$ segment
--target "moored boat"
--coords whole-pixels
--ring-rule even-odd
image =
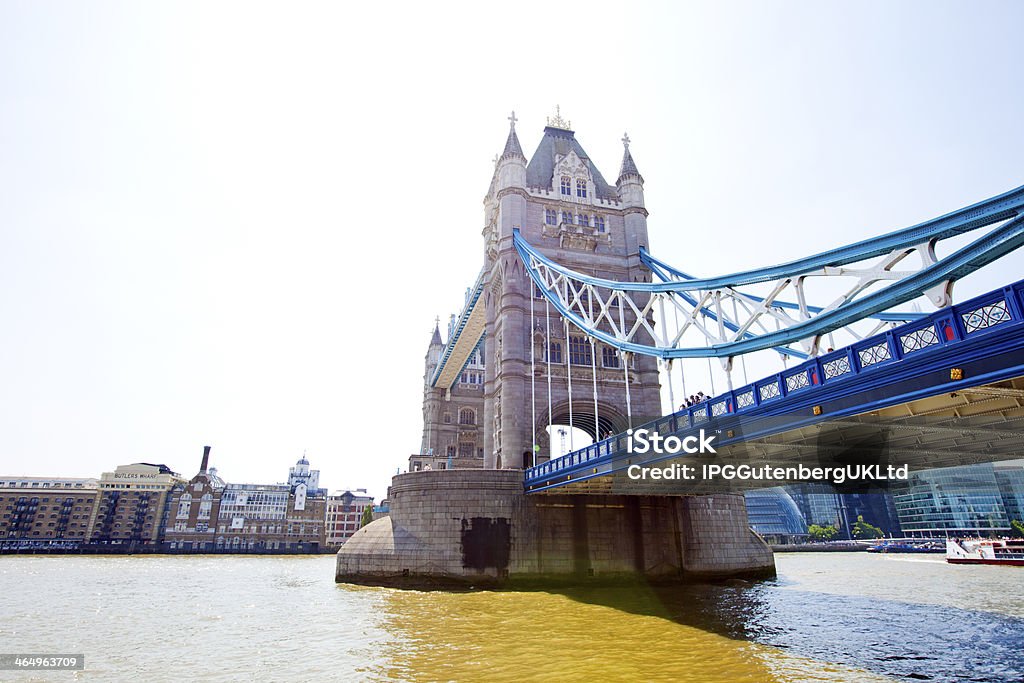
[[[982,564],[1020,566],[1024,566],[1024,540],[978,539],[946,539],[946,556],[947,562],[955,564]]]
[[[901,542],[889,541],[870,546],[866,550],[871,553],[940,553],[944,551],[940,543],[934,542]]]

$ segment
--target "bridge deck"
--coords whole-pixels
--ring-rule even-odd
[[[924,414],[948,418],[946,424],[930,423],[932,437],[919,432],[914,438],[935,445],[935,428],[963,432],[963,424],[954,420],[988,413],[1009,425],[1024,418],[1024,281],[1020,281],[935,313],[710,399],[698,405],[637,427],[658,431],[663,436],[696,434],[701,428],[716,432],[719,446],[751,445],[762,454],[798,453],[801,449],[816,448],[799,430],[855,416],[871,415],[892,419]],[[528,494],[549,491],[608,492],[612,475],[634,464],[646,465],[678,456],[648,454],[643,456],[627,453],[627,436],[623,433],[525,471],[524,484]],[[986,452],[972,453],[949,440],[945,449],[916,448],[915,466],[941,466],[981,461]],[[987,461],[1005,459],[1024,450],[992,449]],[[1010,444],[1015,434],[999,434],[1002,444]],[[731,452],[719,450],[719,459]],[[906,429],[922,427],[903,424]]]

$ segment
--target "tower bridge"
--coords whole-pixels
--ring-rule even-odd
[[[1024,302],[1024,281],[961,303],[952,301],[956,281],[1024,245],[1024,187],[919,224],[779,265],[707,278],[697,278],[652,255],[643,184],[627,135],[616,184],[609,184],[559,114],[550,120],[529,160],[520,146],[514,113],[484,201],[484,264],[445,340],[435,327],[425,360],[422,444],[407,473],[394,477],[390,516],[365,527],[344,546],[338,556],[338,580],[377,583],[568,581],[626,577],[665,580],[702,576],[766,575],[775,571],[770,549],[748,528],[741,487],[636,487],[623,474],[633,465],[652,465],[674,456],[630,453],[627,429],[643,427],[681,438],[708,429],[718,438],[717,462],[849,462],[867,426],[884,424],[884,448],[872,447],[870,457],[899,457],[917,467],[1006,459],[1024,444]],[[662,410],[662,384],[675,408],[676,375],[686,396],[683,363],[699,358],[720,362],[727,391],[676,412]],[[734,387],[734,361],[756,353],[776,354],[799,364]],[[551,435],[559,424],[589,433],[595,443],[555,458],[550,451]],[[931,313],[899,310],[922,296],[937,308]]]

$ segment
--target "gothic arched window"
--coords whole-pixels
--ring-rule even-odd
[[[591,365],[591,350],[589,342],[585,337],[579,336],[569,336],[569,356],[571,365]]]
[[[581,179],[576,179],[576,193],[577,197],[585,198],[587,195],[587,184],[585,180]]]
[[[557,211],[554,209],[546,209],[545,216],[545,220],[546,224],[551,225],[557,225]]]
[[[562,211],[562,223],[571,225],[573,222],[573,217],[571,212],[567,211]]]
[[[603,216],[594,216],[594,226],[598,232],[602,233],[605,232],[605,220]]]
[[[476,413],[471,409],[465,408],[459,411],[459,423],[465,425],[476,425]]]
[[[589,215],[585,214],[581,214],[577,216],[577,220],[579,225],[589,227],[590,223]]]
[[[569,176],[561,176],[560,184],[561,194],[567,196],[571,195],[571,180]]]
[[[562,349],[560,343],[552,341],[549,345],[549,350],[547,359],[552,363],[562,363]]]

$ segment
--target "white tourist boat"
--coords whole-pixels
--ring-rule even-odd
[[[1024,540],[980,539],[946,539],[946,556],[947,562],[957,564],[985,564],[1019,566],[1024,566]]]

